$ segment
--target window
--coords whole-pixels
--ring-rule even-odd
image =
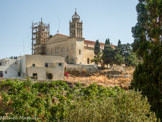
[[[87,58],[87,64],[89,64],[89,58]]]
[[[5,71],[5,74],[7,74],[7,71]]]
[[[47,73],[46,75],[47,79],[53,79],[53,74],[51,73]]]
[[[81,55],[81,50],[79,50],[79,55]]]
[[[59,66],[62,66],[62,63],[59,63]]]
[[[35,64],[32,64],[32,67],[35,67]]]
[[[33,73],[33,77],[37,77],[37,73]]]
[[[0,67],[2,65],[0,62]]]
[[[48,67],[48,63],[45,63],[45,67]]]
[[[21,76],[21,74],[22,73],[18,72],[18,76]]]

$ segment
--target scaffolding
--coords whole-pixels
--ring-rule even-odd
[[[37,23],[33,23],[32,21],[32,55],[44,55],[46,54],[46,50],[45,46],[46,42],[49,38],[50,30],[50,25],[48,24],[43,23],[42,18],[41,21]]]

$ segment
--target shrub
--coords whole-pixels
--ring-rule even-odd
[[[81,100],[74,103],[75,107],[73,110],[69,111],[69,116],[66,117],[65,121],[70,121],[83,122],[87,121],[102,122],[113,121],[111,122],[118,121],[126,121],[130,122],[145,121],[157,121],[155,114],[150,111],[150,106],[147,100],[147,98],[142,98],[142,96],[140,92],[136,92],[131,90],[132,91],[125,92],[121,92],[115,97],[106,97],[102,100]]]
[[[81,84],[77,84],[73,86],[69,86],[68,83],[61,81],[51,82],[37,83],[33,83],[30,81],[23,82],[19,81],[13,81],[9,80],[7,81],[0,82],[0,88],[1,90],[0,95],[3,99],[0,99],[1,107],[0,111],[0,115],[4,115],[6,112],[8,117],[17,117],[24,116],[22,117],[40,118],[36,121],[70,121],[68,122],[75,121],[98,121],[103,121],[101,122],[108,121],[156,121],[156,116],[150,110],[150,106],[148,103],[146,98],[142,98],[141,93],[130,90],[131,91],[125,91],[117,87],[113,88],[107,88],[102,86],[98,86],[95,84],[90,85],[87,87],[82,86]]]

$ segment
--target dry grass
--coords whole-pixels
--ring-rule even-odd
[[[122,72],[121,75],[126,75],[130,78],[125,77],[127,78],[122,77],[118,78],[108,78],[107,76],[109,71],[113,71],[108,69],[107,69],[99,71],[96,73],[90,76],[85,76],[81,74],[75,75],[76,76],[72,75],[69,75],[69,78],[67,80],[66,78],[65,76],[65,80],[66,80],[69,82],[73,83],[80,82],[86,85],[88,85],[94,83],[98,83],[96,84],[108,87],[112,87],[119,86],[125,89],[129,89],[128,88],[131,82],[134,70],[134,68],[130,68],[130,67],[128,68],[124,68],[126,69],[125,72]],[[117,69],[116,71],[118,71]]]
[[[83,77],[69,76],[69,77],[67,80],[65,77],[65,81],[66,79],[67,81],[77,83],[75,82],[80,82],[86,85],[87,85],[94,83],[98,83],[96,84],[108,87],[112,87],[119,86],[126,89],[129,87],[131,80],[130,78],[108,78],[107,76],[101,75],[93,75],[95,76]]]

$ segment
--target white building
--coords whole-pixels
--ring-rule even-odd
[[[1,59],[0,62],[0,77],[9,78],[13,78],[11,77],[18,78],[24,78],[26,77],[35,78],[39,80],[51,79],[54,80],[62,80],[64,76],[64,66],[65,58],[60,56],[51,56],[33,55],[25,55],[16,59]]]

